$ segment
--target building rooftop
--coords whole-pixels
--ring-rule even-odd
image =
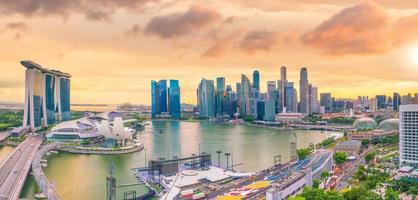
[[[35,69],[41,71],[41,72],[50,74],[61,77],[67,78],[71,78],[71,75],[67,73],[56,70],[50,69],[45,68],[38,64],[32,61],[28,60],[24,60],[20,62],[23,66],[29,69]]]

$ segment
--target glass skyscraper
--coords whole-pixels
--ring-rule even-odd
[[[181,117],[181,113],[180,106],[181,108],[180,94],[180,90],[179,81],[177,80],[170,80],[169,95],[169,112],[172,118],[178,119]]]
[[[55,70],[51,70],[44,68],[38,64],[28,60],[20,62],[26,68],[25,75],[25,98],[24,113],[23,126],[33,129],[50,125],[62,120],[68,120],[71,118],[70,107],[70,74],[69,74]]]
[[[169,113],[171,117],[177,119],[181,117],[181,111],[180,86],[178,80],[170,80],[169,84],[171,85],[167,89],[167,80],[161,80],[157,81],[151,80],[151,111],[152,119],[163,113]]]
[[[158,82],[157,82],[153,80],[151,82],[151,110],[152,118],[155,118],[157,114],[160,114],[159,97],[159,89]]]
[[[212,80],[202,79],[198,87],[197,92],[198,105],[199,113],[200,117],[207,118],[214,117],[215,115],[215,94],[214,81]]]
[[[166,112],[168,112],[167,105],[167,80],[161,80],[158,82],[159,90],[159,99],[160,111],[161,113]]]
[[[225,78],[223,77],[217,77],[216,82],[216,103],[215,101],[216,107],[216,116],[222,116],[224,112],[223,110],[223,106],[225,94]]]

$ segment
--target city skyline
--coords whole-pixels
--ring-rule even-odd
[[[41,63],[50,68],[58,69],[73,74],[71,103],[98,103],[115,104],[127,102],[150,105],[150,92],[149,81],[171,78],[178,80],[181,84],[182,103],[196,103],[196,86],[202,77],[213,80],[220,76],[225,77],[226,83],[233,85],[240,80],[241,73],[251,78],[253,70],[259,70],[261,91],[266,91],[266,81],[280,80],[280,66],[287,66],[287,78],[299,90],[299,69],[307,66],[309,73],[309,81],[319,88],[318,93],[331,92],[334,97],[374,96],[380,94],[391,96],[394,91],[402,95],[418,92],[418,82],[415,77],[418,71],[418,46],[415,31],[408,28],[417,25],[417,3],[412,1],[368,3],[360,1],[322,1],[318,3],[302,0],[292,2],[264,1],[255,4],[245,0],[233,3],[225,1],[187,1],[180,1],[128,1],[133,4],[108,1],[98,6],[94,2],[76,1],[70,4],[58,3],[51,6],[20,1],[0,3],[5,14],[0,17],[0,37],[4,44],[0,51],[0,67],[7,72],[0,75],[0,101],[24,103],[24,71],[19,65],[19,60],[28,59]],[[200,21],[192,21],[189,16],[201,16]],[[166,23],[179,25],[175,27],[163,28]],[[357,30],[355,37],[351,37],[353,30]],[[337,41],[332,43],[324,42],[328,40]]]

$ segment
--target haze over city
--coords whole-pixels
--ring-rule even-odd
[[[132,1],[48,1],[0,1],[0,38],[3,44],[0,48],[0,65],[3,72],[0,76],[0,100],[12,102],[22,102],[24,94],[24,70],[18,62],[23,59],[30,59],[49,67],[72,74],[72,103],[120,103],[125,102],[150,104],[150,79],[179,79],[181,87],[182,102],[196,104],[196,87],[202,77],[214,80],[218,76],[224,76],[228,85],[240,81],[240,74],[250,75],[254,69],[260,70],[262,91],[266,91],[266,81],[280,80],[280,66],[287,65],[288,79],[298,82],[300,68],[307,67],[309,71],[309,81],[319,87],[321,92],[332,92],[334,97],[355,97],[362,95],[391,94],[395,91],[402,93],[412,93],[418,89],[416,77],[418,70],[418,28],[418,2],[410,0],[396,1],[319,1],[300,0],[288,2],[276,1],[196,1],[188,0],[178,1],[156,0]]]

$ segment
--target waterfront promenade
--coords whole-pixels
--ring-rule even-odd
[[[98,147],[88,147],[68,146],[64,146],[64,145],[58,148],[58,150],[65,152],[77,154],[101,155],[114,155],[132,153],[142,150],[145,146],[141,143],[136,143],[135,145],[117,148],[115,149],[106,148]]]
[[[30,136],[16,148],[3,162],[0,167],[0,200],[14,200],[18,199],[22,188],[25,181],[28,173],[30,169],[32,161],[37,150],[42,143],[42,139],[36,137]]]

